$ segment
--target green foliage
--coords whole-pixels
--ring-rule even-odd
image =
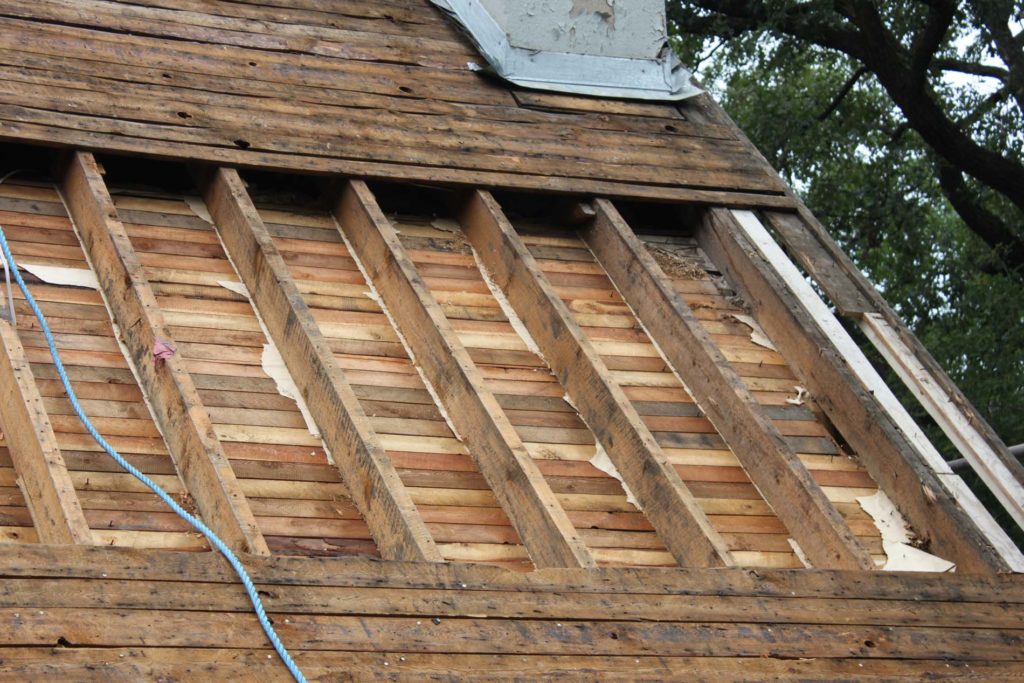
[[[719,46],[700,66],[700,76],[741,127],[869,277],[1008,444],[1024,442],[1024,283],[1020,276],[1002,270],[990,249],[966,226],[946,200],[935,178],[935,158],[915,132],[906,128],[898,110],[869,73],[862,76],[834,109],[836,96],[860,66],[846,56],[764,30],[742,34]],[[978,123],[974,133],[995,147],[1012,148],[1021,131],[1013,127],[1014,112],[996,107]],[[682,36],[675,42],[683,59],[695,64],[719,39]],[[949,106],[972,112],[985,97],[973,88],[950,85]],[[930,435],[948,455],[954,451],[933,424]],[[914,415],[929,423],[922,409]]]

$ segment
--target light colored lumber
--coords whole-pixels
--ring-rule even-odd
[[[0,424],[3,428],[5,441],[27,506],[30,512],[39,542],[50,544],[90,544],[93,539],[40,395],[16,331],[5,320],[0,320],[0,411]]]
[[[879,386],[865,387],[847,357],[855,358],[855,344],[766,232],[755,246],[746,234],[747,229],[765,231],[753,214],[714,208],[707,213],[698,235],[703,250],[752,306],[755,316],[816,402],[852,446],[875,481],[887,493],[917,533],[931,544],[931,550],[957,563],[958,571],[980,573],[1009,570],[1012,564],[995,548],[949,492],[922,453],[879,401],[879,395],[871,390],[889,391],[879,379]],[[782,257],[770,263],[760,251],[773,245]],[[816,299],[814,313],[805,306]],[[785,277],[777,269],[790,270]]]
[[[393,322],[443,406],[456,431],[527,547],[531,558],[538,567],[593,566],[595,562],[493,394],[485,385],[482,375],[420,275],[394,229],[380,209],[365,182],[349,181],[335,211],[340,227],[358,262],[390,313]]]
[[[144,274],[143,268],[119,218],[95,160],[90,153],[76,152],[65,168],[61,192],[106,299],[112,318],[121,330],[122,338],[177,469],[204,522],[234,550],[265,555],[269,550],[213,429],[191,377],[178,354],[161,361],[153,356],[156,341],[172,342],[154,295]]]
[[[711,566],[732,564],[732,558],[724,541],[712,526],[687,487],[664,454],[623,391],[612,379],[609,371],[589,340],[576,323],[491,195],[477,190],[465,205],[460,220],[464,231],[495,282],[506,295],[584,420],[593,432],[670,552],[683,566]]]
[[[936,382],[933,376],[919,361],[897,332],[880,313],[866,313],[861,317],[860,328],[940,427],[1020,527],[1024,528],[1024,484],[1019,477],[1020,463],[1011,455],[1008,459],[1016,466],[1011,469],[1006,459],[984,438],[975,425]]]
[[[875,564],[794,452],[754,399],[746,385],[720,351],[687,304],[673,289],[665,273],[608,200],[598,199],[594,221],[580,231],[624,299],[727,444],[735,454],[757,488],[816,567],[872,570]]]
[[[439,561],[443,559],[351,387],[290,274],[236,170],[219,168],[205,181],[204,198],[229,256],[251,295],[254,304],[304,398],[327,446],[330,450],[354,502],[366,521],[383,557],[389,559]]]

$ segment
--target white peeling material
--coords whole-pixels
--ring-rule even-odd
[[[750,338],[752,342],[756,344],[777,352],[776,348],[760,326],[751,316],[740,314],[732,314],[732,317],[739,322],[749,327],[751,330]]]
[[[641,506],[604,449],[598,442],[597,444],[595,454],[590,461],[591,465],[619,481],[626,495],[627,501],[631,504],[638,510],[642,510]]]
[[[806,568],[813,568],[813,566],[801,547],[796,540],[792,538],[788,538],[787,540],[795,555],[803,565]]]
[[[472,254],[482,277],[502,311],[515,331],[527,346],[528,350],[546,362],[541,350],[501,289],[493,279],[491,274],[480,258],[476,250],[471,247]]]
[[[233,292],[251,300],[250,294],[244,283],[234,281],[222,280],[218,280],[217,284]]]
[[[263,372],[273,380],[279,394],[295,401],[310,434],[316,438],[321,439],[322,435],[299,389],[287,368],[284,360],[279,350],[273,341],[269,331],[254,304],[252,308],[266,340],[261,356],[261,365]],[[217,284],[252,301],[250,295],[244,284],[240,282],[225,280],[217,280]],[[324,449],[329,461],[333,463],[333,458],[325,444]]]
[[[317,438],[321,438],[322,436],[299,390],[287,368],[278,348],[268,336],[268,342],[264,344],[261,356],[261,366],[264,372],[274,381],[279,394],[295,401],[302,415],[310,434]]]
[[[882,570],[891,571],[908,571],[947,572],[955,569],[955,564],[911,546],[912,538],[906,520],[883,491],[879,490],[875,495],[857,498],[858,503],[867,514],[871,516],[882,537],[883,549],[888,558]]]
[[[18,263],[18,267],[30,273],[47,284],[77,287],[99,290],[100,288],[97,278],[91,269],[86,269],[23,263]]]
[[[809,397],[809,392],[805,387],[797,385],[793,387],[796,392],[796,397],[785,399],[785,403],[798,406],[804,405],[805,399]]]
[[[212,217],[203,201],[194,197],[185,197],[185,202],[192,211],[199,217],[212,225],[214,224]]]
[[[364,294],[378,305],[382,312],[386,317],[408,356],[412,365],[417,372],[427,391],[451,431],[457,440],[462,442],[463,440],[434,387],[416,361],[414,352],[399,327],[393,316],[374,286],[372,280],[337,220],[333,218],[338,233],[342,239],[350,256],[360,272],[368,289]]]

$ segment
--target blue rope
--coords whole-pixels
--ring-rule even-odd
[[[75,412],[92,437],[110,457],[164,501],[171,509],[205,537],[227,560],[242,582],[261,625],[269,640],[297,683],[306,683],[306,679],[286,649],[269,620],[255,586],[238,558],[226,544],[199,519],[185,510],[159,486],[125,459],[100,435],[83,410],[73,389],[59,355],[55,341],[43,313],[27,287],[16,265],[2,228],[0,226],[0,246],[14,278],[39,322],[61,381]]]

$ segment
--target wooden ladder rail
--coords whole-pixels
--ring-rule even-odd
[[[443,562],[440,552],[344,374],[298,288],[236,170],[220,167],[202,181],[204,198],[224,246],[299,389],[351,495],[384,559]]]
[[[0,320],[0,401],[0,420],[11,461],[35,528],[38,542],[45,544],[93,544],[92,534],[65,463],[50,421],[16,330],[6,320]]]
[[[592,252],[701,409],[722,436],[764,498],[815,567],[845,569],[874,570],[875,563],[796,454],[753,397],[743,380],[718,348],[686,302],[674,290],[668,278],[610,201],[597,199],[595,217],[580,230]]]
[[[172,342],[154,293],[145,276],[143,268],[120,219],[93,155],[87,152],[76,152],[65,167],[61,187],[61,193],[96,275],[112,318],[118,327],[143,390],[153,408],[153,417],[165,440],[178,473],[205,523],[235,552],[269,554],[269,549],[214,430],[212,422],[182,358],[175,354],[161,361],[152,352],[157,341]]]
[[[518,533],[536,567],[593,567],[596,563],[492,392],[486,388],[482,375],[415,266],[393,226],[383,214],[368,186],[356,179],[348,183],[335,210],[338,226],[358,264],[390,313],[390,319],[409,348],[426,380],[431,384],[454,428]]]
[[[935,541],[962,572],[987,573],[1012,570],[1011,565],[975,525],[889,415],[857,377],[837,343],[849,338],[841,328],[828,335],[786,282],[749,239],[739,221],[758,220],[753,214],[722,209],[708,209],[697,235],[701,248],[754,308],[758,320],[818,404],[858,454],[871,476],[898,506],[913,528],[927,540]],[[808,286],[802,278],[795,278],[791,286]]]
[[[463,208],[460,219],[463,230],[493,279],[506,295],[587,425],[595,435],[671,554],[682,566],[718,566],[735,564],[724,540],[712,526],[691,492],[682,480],[589,340],[575,321],[492,196],[484,191],[476,191]]]

